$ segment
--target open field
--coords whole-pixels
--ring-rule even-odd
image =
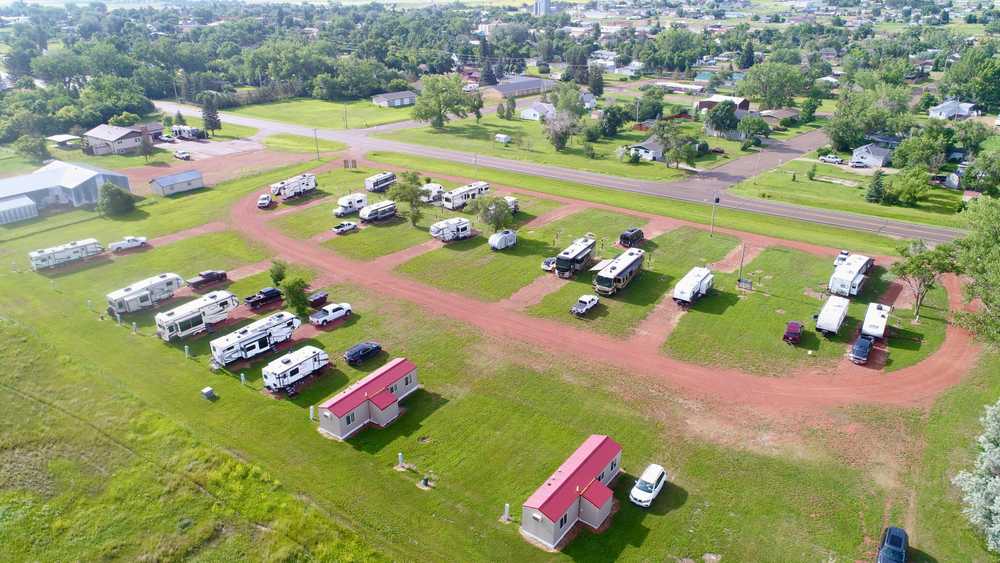
[[[733,187],[730,191],[736,195],[781,201],[798,205],[837,210],[898,220],[950,227],[961,227],[962,221],[958,214],[962,201],[962,191],[932,187],[915,207],[891,206],[870,203],[864,200],[871,177],[852,173],[844,167],[801,160],[794,160]],[[815,163],[817,176],[811,181],[807,176],[807,172]]]
[[[173,161],[172,151],[158,148],[154,148],[148,160],[142,154],[111,154],[98,156],[84,153],[82,149],[78,148],[62,149],[50,144],[49,149],[54,159],[70,162],[76,162],[111,170],[138,167],[147,165],[156,166]]]
[[[229,123],[222,117],[222,129],[216,131],[207,139],[210,141],[224,141],[249,138],[257,134],[258,130],[252,127]],[[187,124],[193,127],[203,128],[204,123],[201,118],[186,115],[185,118]]]
[[[0,146],[0,177],[12,176],[29,172],[41,166],[40,164],[34,163],[14,152],[10,147],[4,146]]]
[[[780,140],[786,140],[799,135],[815,130],[823,128],[827,122],[827,118],[817,117],[812,121],[807,123],[799,124],[787,128],[783,131],[775,131],[770,134],[770,138]]]
[[[239,107],[224,110],[230,113],[292,123],[326,129],[350,129],[363,128],[410,119],[410,108],[382,108],[364,100],[344,102],[335,102],[313,99],[297,99],[295,100]]]
[[[264,140],[264,144],[268,149],[289,152],[335,152],[343,150],[348,146],[339,142],[327,140],[317,140],[302,136],[290,134],[275,134],[267,136]]]

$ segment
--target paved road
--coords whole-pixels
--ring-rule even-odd
[[[355,151],[391,151],[477,166],[482,166],[625,191],[700,203],[710,203],[717,194],[720,199],[720,207],[749,211],[821,224],[879,233],[901,238],[920,238],[932,243],[946,242],[960,236],[960,232],[956,230],[763,200],[734,196],[725,192],[730,186],[826,144],[826,137],[822,131],[813,131],[786,141],[771,141],[767,149],[757,155],[738,158],[724,165],[677,181],[661,182],[618,177],[524,161],[519,161],[376,138],[372,134],[417,125],[411,121],[383,125],[365,129],[339,130],[321,129],[251,117],[223,113],[226,122],[253,127],[269,134],[282,133],[310,136],[347,143]],[[185,113],[200,115],[200,108],[168,102],[156,102],[157,107],[166,112],[175,113],[178,109]]]

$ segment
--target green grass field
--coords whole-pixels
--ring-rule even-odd
[[[593,293],[592,283],[594,275],[588,272],[579,274],[560,289],[544,297],[541,302],[528,310],[530,314],[562,321],[577,326],[582,326],[616,336],[628,336],[674,286],[692,267],[711,263],[721,259],[739,243],[736,239],[723,235],[710,236],[706,231],[689,228],[681,228],[666,233],[645,242],[643,247],[648,253],[642,272],[628,287],[611,297],[600,297],[601,302],[584,317],[578,319],[568,313],[568,309],[581,295]]]
[[[256,128],[247,126],[228,123],[224,117],[222,119],[222,129],[216,131],[207,139],[211,141],[226,141],[240,139],[245,139],[256,135],[258,131]],[[190,116],[185,116],[186,123],[193,127],[203,128],[203,122],[201,118]]]
[[[337,152],[345,149],[348,146],[339,142],[327,140],[319,140],[297,135],[280,133],[268,136],[264,140],[264,144],[268,149],[286,152],[304,152],[308,153],[317,152]]]
[[[780,140],[786,140],[794,137],[814,130],[821,129],[826,125],[828,119],[820,117],[809,123],[801,124],[786,128],[784,131],[775,131],[771,133],[770,138]]]
[[[40,164],[32,162],[16,153],[8,147],[4,146],[0,146],[0,177],[12,176],[27,173],[41,166]]]
[[[86,154],[80,148],[62,149],[50,144],[49,149],[53,158],[69,162],[77,162],[97,167],[113,170],[150,165],[154,166],[173,161],[172,151],[155,148],[147,161],[145,157],[140,154],[112,154],[99,156]]]
[[[962,191],[942,188],[931,188],[916,207],[892,206],[869,203],[864,198],[871,177],[859,174],[854,174],[839,166],[811,162],[804,160],[795,160],[734,186],[730,192],[741,196],[775,200],[805,206],[836,210],[897,220],[951,227],[962,227],[962,221],[958,214],[962,201]],[[806,174],[815,163],[817,172],[815,180],[809,180]],[[791,178],[794,172],[796,181]]]
[[[288,101],[246,106],[226,110],[226,113],[242,115],[327,129],[354,129],[407,120],[411,118],[411,108],[383,108],[364,100],[341,102],[335,102],[312,99],[297,99]]]

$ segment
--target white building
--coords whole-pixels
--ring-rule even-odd
[[[84,133],[83,138],[83,146],[85,151],[95,155],[120,154],[125,154],[138,151],[142,144],[143,134],[133,129],[106,124],[102,124]]]
[[[551,118],[556,112],[555,107],[553,104],[541,102],[535,102],[520,112],[521,119],[539,121]]]

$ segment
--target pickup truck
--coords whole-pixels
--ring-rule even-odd
[[[598,297],[594,295],[582,295],[579,299],[570,309],[571,313],[579,317],[584,315],[600,302]]]
[[[257,309],[271,303],[279,301],[283,299],[283,294],[279,289],[271,287],[266,287],[257,292],[256,294],[249,296],[244,299],[245,303],[252,309]]]
[[[130,249],[144,246],[147,242],[147,237],[125,236],[122,240],[113,242],[108,245],[108,250],[112,252],[119,252]]]
[[[201,287],[227,280],[227,274],[225,271],[217,270],[206,270],[208,271],[203,271],[194,277],[185,281],[187,285],[195,289]]]
[[[334,322],[343,318],[349,317],[352,313],[351,305],[347,303],[334,303],[326,305],[310,314],[309,319],[310,323],[317,326],[325,326],[330,323]]]

